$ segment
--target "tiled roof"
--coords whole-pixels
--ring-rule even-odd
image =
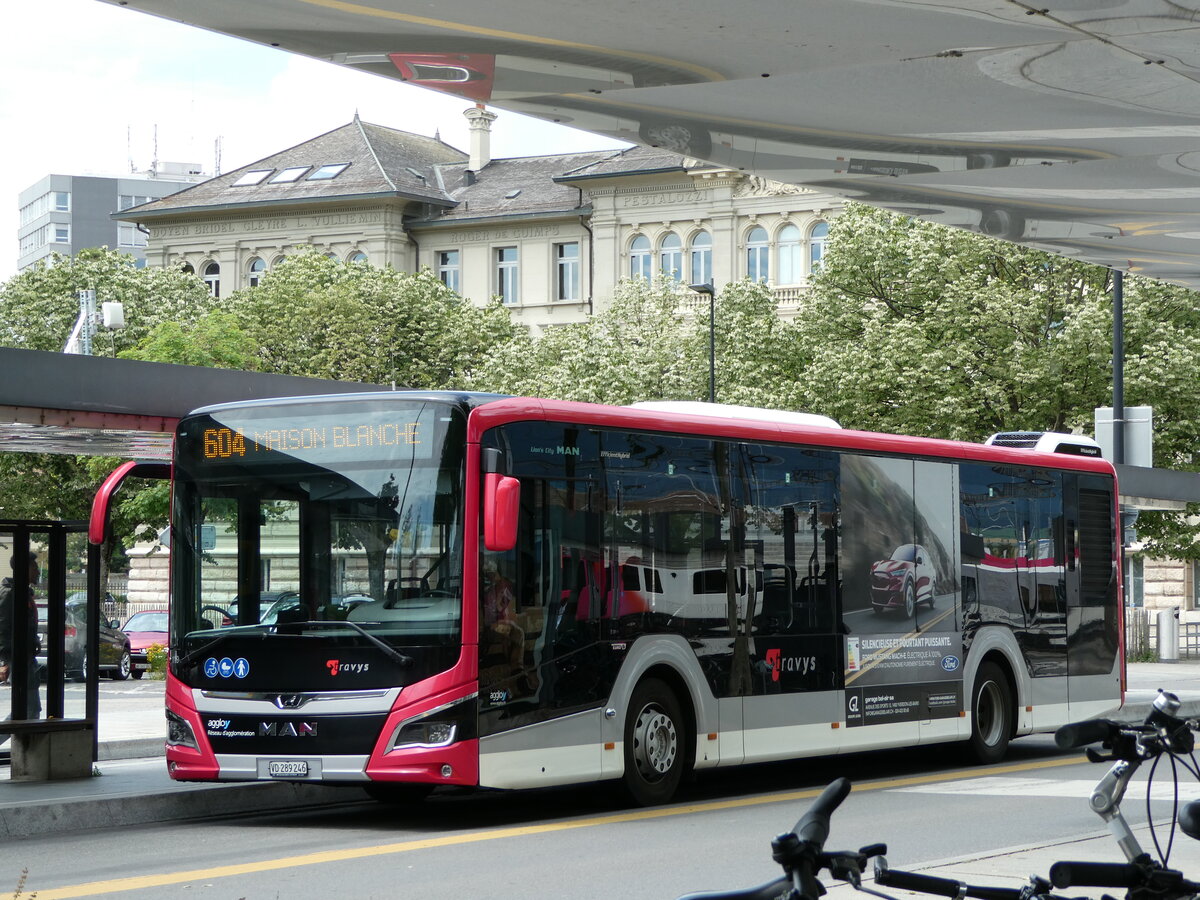
[[[474,183],[469,183],[465,164],[441,167],[442,177],[456,203],[454,207],[432,221],[577,210],[580,203],[578,190],[572,186],[558,183],[555,179],[564,172],[583,166],[587,166],[612,155],[613,151],[596,152],[493,160],[474,175]]]
[[[376,194],[393,196],[398,194],[439,203],[453,203],[441,186],[436,173],[437,166],[465,163],[466,154],[436,139],[362,122],[357,117],[352,122],[320,136],[160,200],[136,208],[137,214],[155,215],[206,207],[224,207],[280,201],[290,201]],[[331,180],[308,180],[309,171],[293,182],[271,183],[272,176],[282,169],[301,166],[317,168],[323,165],[349,163],[348,167]],[[236,182],[249,171],[272,170],[259,184],[235,186]]]
[[[573,170],[561,173],[559,180],[564,181],[575,178],[613,177],[629,175],[644,172],[659,172],[673,169],[682,171],[688,161],[683,156],[653,147],[634,146],[625,150],[610,153],[592,163]],[[691,165],[696,166],[694,160]]]
[[[446,207],[444,214],[414,224],[428,224],[477,218],[569,212],[580,208],[580,195],[572,180],[684,169],[685,158],[667,151],[642,147],[617,150],[493,160],[480,171],[469,176],[467,155],[439,140],[367,123],[356,118],[350,124],[157,201],[123,211],[125,218],[148,218],[190,211],[277,202],[370,195],[411,197]],[[308,176],[321,165],[348,163],[347,168],[332,179],[311,181]],[[290,167],[312,167],[293,182],[271,183],[277,172]],[[235,185],[247,172],[270,171],[258,184]]]
[[[414,224],[428,224],[477,218],[573,211],[580,207],[579,190],[569,181],[577,177],[609,177],[670,169],[683,170],[684,158],[661,150],[637,147],[618,151],[606,151],[493,160],[475,175],[475,183],[469,183],[465,164],[440,167],[440,173],[457,205],[436,217]]]

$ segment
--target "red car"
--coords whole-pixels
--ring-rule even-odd
[[[934,603],[934,569],[925,548],[915,544],[905,544],[897,547],[888,559],[875,562],[871,567],[871,600],[873,611],[879,613],[885,610],[898,610],[906,617],[913,618],[917,603],[927,603],[932,610]]]
[[[166,647],[168,643],[168,612],[165,608],[135,612],[126,622],[122,629],[128,637],[130,645],[130,654],[133,665],[131,673],[135,679],[140,679],[149,668],[147,653],[149,647],[156,643]]]

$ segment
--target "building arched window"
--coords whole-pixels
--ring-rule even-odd
[[[693,236],[690,247],[690,284],[707,284],[712,283],[712,238],[708,231],[702,231]]]
[[[800,230],[795,224],[788,224],[778,233],[778,283],[784,285],[798,284],[802,279],[802,235]]]
[[[652,275],[652,257],[650,240],[644,235],[639,235],[630,243],[630,276],[634,278],[640,277],[650,281]]]
[[[360,250],[356,250],[350,254],[347,260],[348,263],[357,263],[364,264],[368,263],[368,257],[366,253]]]
[[[181,267],[182,273],[188,275],[194,275],[195,271],[194,267],[188,262],[184,262]]]
[[[203,274],[203,279],[211,296],[218,299],[220,296],[220,265],[215,262],[210,262],[204,267]]]
[[[811,229],[809,238],[810,256],[810,274],[819,271],[822,267],[829,230],[828,222],[819,222]]]
[[[747,277],[754,282],[768,282],[770,273],[769,260],[769,241],[767,232],[762,226],[756,226],[747,234]]]
[[[285,261],[286,255],[282,254],[275,257],[271,264],[271,268],[273,269],[277,267]]]
[[[677,234],[671,232],[664,236],[660,244],[659,253],[659,269],[662,275],[676,281],[682,280],[683,274],[683,263],[682,242]]]
[[[258,257],[255,257],[250,260],[248,267],[248,278],[247,280],[249,287],[257,287],[266,271],[266,264],[264,260]]]

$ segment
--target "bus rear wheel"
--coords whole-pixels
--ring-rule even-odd
[[[1000,667],[993,662],[984,662],[980,666],[975,678],[971,696],[971,735],[968,744],[971,755],[981,764],[991,764],[999,761],[1004,757],[1011,737],[1014,706],[1011,688]]]
[[[634,801],[644,806],[666,803],[673,797],[687,768],[686,749],[689,743],[686,736],[686,724],[679,701],[672,689],[660,679],[648,678],[639,683],[631,698],[624,730],[625,787]]]

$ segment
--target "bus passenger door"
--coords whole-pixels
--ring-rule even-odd
[[[1062,515],[1063,505],[1062,473],[1034,469],[1023,471],[1018,498],[1019,521],[1018,568],[1020,579],[1020,597],[1026,623],[1018,635],[1032,678],[1033,727],[1050,726],[1064,720],[1067,701],[1067,564]]]
[[[1068,482],[1074,482],[1074,490],[1069,491],[1065,531],[1068,578],[1066,626],[1069,714],[1071,720],[1106,714],[1115,705],[1120,695],[1121,666],[1119,656],[1118,536],[1115,522],[1116,510],[1112,479],[1097,475],[1067,475]]]
[[[597,436],[583,428],[553,423],[531,422],[509,425],[485,437],[508,454],[508,471],[521,482],[517,546],[510,552],[482,552],[481,621],[479,651],[481,766],[498,786],[566,783],[599,777],[604,767],[602,733],[604,705],[611,691],[615,666],[612,649],[600,639],[603,559],[600,543],[604,485],[598,474]]]

